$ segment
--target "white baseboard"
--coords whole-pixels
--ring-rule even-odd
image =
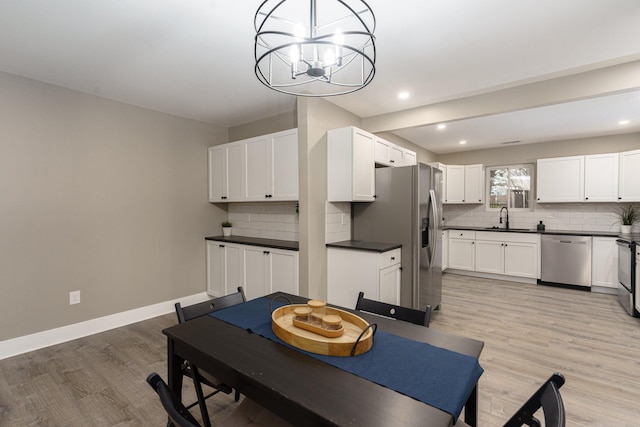
[[[163,302],[102,317],[66,326],[40,332],[7,340],[0,342],[0,360],[28,352],[80,338],[120,327],[166,314],[175,311],[174,306],[176,302],[186,305],[194,304],[211,298],[205,292],[169,301]]]
[[[452,269],[448,269],[443,273],[449,273],[467,276],[478,277],[482,278],[498,280],[503,281],[508,281],[529,284],[537,284],[537,279],[533,278],[526,278],[514,276],[495,274],[464,270]]]

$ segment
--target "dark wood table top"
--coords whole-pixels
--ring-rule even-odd
[[[169,341],[169,380],[176,392],[178,383],[172,376],[172,366],[184,359],[215,375],[224,382],[295,425],[314,426],[328,425],[345,426],[406,426],[439,427],[450,426],[453,420],[450,414],[313,358],[295,350],[209,316],[205,316],[163,330]],[[483,342],[440,332],[420,326],[362,313],[357,313],[369,322],[375,322],[381,330],[478,358],[483,348]],[[294,303],[307,302],[306,298],[284,294]]]

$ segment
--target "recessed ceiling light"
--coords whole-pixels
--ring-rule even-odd
[[[441,123],[437,125],[437,129],[440,130],[442,130],[446,128],[448,126],[444,123]]]
[[[630,123],[630,121],[628,120],[622,120],[617,124],[622,125],[626,125]]]
[[[463,145],[467,143],[467,142],[466,140],[462,140],[458,143],[461,145]]]
[[[402,100],[404,100],[408,99],[410,95],[409,92],[404,91],[399,93],[398,94],[398,98]]]

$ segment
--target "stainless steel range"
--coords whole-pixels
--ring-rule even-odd
[[[618,290],[618,297],[621,304],[630,315],[638,317],[639,313],[635,310],[634,303],[634,296],[637,291],[636,286],[636,258],[635,254],[636,246],[632,239],[619,238],[616,241],[618,248],[618,279],[619,283]]]

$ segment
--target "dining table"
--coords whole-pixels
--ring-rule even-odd
[[[179,398],[182,392],[182,365],[185,360],[205,371],[292,424],[302,426],[361,426],[365,427],[390,426],[446,427],[456,424],[456,415],[441,409],[378,381],[375,372],[372,379],[349,371],[284,343],[228,321],[222,316],[215,317],[213,313],[162,330],[167,338],[168,366],[168,384]],[[424,343],[446,353],[440,358],[468,357],[477,362],[484,345],[482,341],[443,332],[430,328],[342,307],[337,307],[356,314],[369,323],[375,323],[378,330],[397,340],[393,351],[399,356],[411,351],[403,348],[405,344]],[[464,402],[464,421],[471,426],[477,426],[478,394],[477,381],[482,371],[479,367],[480,373],[467,379],[469,390],[459,390],[458,395],[467,396]],[[286,303],[305,304],[309,298],[277,292],[242,304],[248,304],[269,301],[269,305]],[[393,357],[383,368],[372,365],[373,371],[392,371],[398,366]],[[410,372],[418,372],[419,358],[414,366],[402,366]],[[371,351],[374,357],[378,338],[375,334]],[[216,312],[222,314],[228,309],[231,315],[233,307]],[[265,319],[271,320],[270,313],[265,312]],[[427,384],[430,378],[419,379]],[[356,361],[359,356],[348,358]]]

